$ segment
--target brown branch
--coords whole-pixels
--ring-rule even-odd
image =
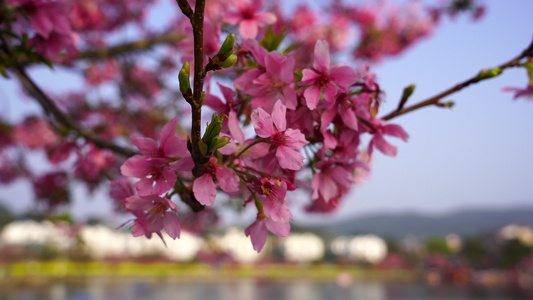
[[[81,52],[77,55],[77,59],[98,60],[96,59],[109,58],[113,57],[129,52],[133,52],[146,50],[151,48],[159,44],[169,44],[176,43],[186,38],[184,34],[177,32],[169,32],[161,35],[119,45],[107,48],[92,49]]]
[[[60,110],[54,103],[26,73],[23,67],[19,66],[16,66],[11,68],[29,94],[35,98],[49,116],[53,116],[56,120],[65,126],[74,131],[80,136],[91,142],[100,148],[108,149],[118,154],[128,157],[138,154],[137,152],[117,145],[109,141],[99,138],[96,134],[91,131],[82,129],[69,117]]]
[[[420,102],[411,106],[394,111],[381,118],[381,119],[385,120],[389,120],[396,117],[423,107],[433,105],[437,105],[441,99],[451,94],[461,90],[472,84],[494,77],[495,76],[484,77],[477,73],[477,75],[444,91],[426,100]],[[526,57],[533,57],[533,41],[529,47],[520,54],[520,55],[506,63],[503,64],[495,68],[503,71],[505,69],[518,66],[520,65],[520,60]]]
[[[193,170],[193,174],[196,178],[202,175],[209,158],[204,156],[201,152],[198,144],[201,138],[201,113],[203,102],[203,87],[205,75],[204,68],[203,30],[204,18],[205,0],[197,0],[194,14],[190,21],[193,29],[194,43],[194,71],[193,94],[193,100],[191,104],[192,112],[191,139],[191,153],[195,166]]]
[[[203,87],[205,75],[203,40],[203,33],[205,0],[196,0],[194,13],[186,0],[176,0],[183,14],[189,18],[193,29],[194,45],[194,71],[193,94],[190,103],[192,111],[192,118],[190,142],[188,146],[190,152],[194,163],[194,167],[192,171],[194,177],[197,178],[203,175],[206,166],[210,158],[205,156],[200,152],[199,143],[201,139],[201,114],[203,102]],[[205,206],[198,202],[193,193],[179,195],[181,199],[184,202],[195,212],[203,210]]]
[[[116,153],[126,156],[132,156],[138,153],[131,150],[119,146],[111,142],[101,139],[95,134],[93,132],[81,129],[74,121],[60,110],[54,103],[26,73],[24,67],[18,64],[10,65],[10,70],[17,76],[28,93],[36,99],[48,116],[52,116],[60,123],[74,131],[80,136],[93,143],[100,148],[110,149]],[[12,57],[12,53],[7,42],[1,34],[0,37],[2,51],[8,57]]]
[[[192,20],[194,16],[194,13],[187,0],[176,0],[176,1],[182,12],[185,16]]]

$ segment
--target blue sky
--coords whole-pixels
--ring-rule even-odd
[[[411,135],[408,144],[394,138],[389,140],[399,148],[398,157],[390,158],[379,154],[375,156],[371,176],[363,185],[355,188],[345,199],[339,211],[327,220],[381,212],[419,211],[440,214],[463,208],[499,208],[523,205],[533,206],[533,157],[533,100],[512,101],[512,94],[500,92],[501,88],[507,86],[525,87],[527,79],[524,69],[512,69],[494,79],[477,84],[446,98],[457,103],[451,110],[428,107],[397,118],[391,122],[401,125]],[[435,30],[434,35],[417,44],[403,55],[389,59],[373,68],[386,95],[386,103],[381,107],[382,115],[394,109],[404,87],[414,83],[418,87],[408,103],[414,103],[432,96],[445,89],[476,74],[480,69],[493,67],[513,58],[529,45],[533,37],[533,1],[513,0],[507,1],[494,0],[486,1],[488,8],[486,16],[477,23],[463,16],[454,21],[447,20]],[[41,111],[30,100],[19,100],[20,91],[16,82],[2,79],[0,83],[0,97],[9,101],[0,101],[0,111],[13,119],[19,119],[25,111]],[[94,215],[111,216],[111,208],[103,191],[87,198],[83,189],[79,188],[75,190],[76,200],[72,209],[76,216],[83,217]],[[27,184],[19,183],[13,187],[0,186],[0,201],[19,212],[31,206],[33,196]],[[31,74],[47,89],[62,90],[53,83],[71,76],[57,71],[53,78],[48,78],[50,71],[34,70]],[[324,220],[324,217],[310,217],[296,212],[296,221]],[[285,1],[292,6],[295,2]],[[80,84],[74,79],[73,85]]]

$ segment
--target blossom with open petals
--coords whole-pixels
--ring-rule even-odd
[[[275,15],[269,12],[263,13],[258,13],[264,8],[264,4],[263,0],[234,0],[235,8],[229,10],[224,16],[224,20],[230,24],[234,25],[239,24],[239,32],[244,39],[249,38],[253,39],[257,36],[259,27],[263,27],[274,23],[277,19]]]
[[[301,82],[301,85],[308,86],[304,92],[304,98],[306,99],[307,105],[311,110],[316,108],[322,94],[322,90],[324,90],[324,99],[329,102],[333,102],[336,94],[339,88],[345,89],[358,80],[357,75],[351,67],[345,66],[338,66],[330,67],[329,46],[327,42],[323,40],[316,41],[314,52],[314,58],[311,69],[304,69],[302,73],[303,75]]]
[[[303,134],[298,130],[286,128],[286,107],[278,100],[275,105],[271,115],[261,108],[258,108],[257,112],[252,113],[251,117],[256,134],[263,138],[268,138],[270,142],[276,149],[276,157],[278,160],[281,167],[285,169],[296,170],[300,170],[304,163],[304,157],[298,152],[304,145],[308,144]]]
[[[233,169],[217,165],[217,158],[212,157],[205,169],[205,174],[194,180],[193,187],[193,192],[195,197],[201,204],[209,206],[214,203],[216,196],[216,187],[215,180],[217,181],[220,188],[225,192],[229,193],[238,191],[240,182],[239,178]]]

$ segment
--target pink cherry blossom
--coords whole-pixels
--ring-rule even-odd
[[[321,124],[320,131],[325,132],[336,116],[339,116],[342,121],[343,125],[355,131],[359,130],[358,129],[358,122],[355,110],[355,101],[345,92],[341,92],[336,95],[335,100],[328,104],[327,109],[322,112],[321,117]]]
[[[312,185],[313,193],[312,198],[315,199],[322,198],[325,202],[329,202],[332,199],[340,196],[341,190],[345,190],[351,186],[353,182],[353,178],[351,173],[347,167],[342,164],[338,164],[330,160],[328,161],[321,161],[317,164],[316,169],[321,171],[313,174]]]
[[[257,36],[259,27],[263,27],[272,24],[276,22],[276,16],[272,13],[268,12],[264,13],[259,13],[264,7],[263,0],[233,0],[233,3],[236,7],[230,9],[224,16],[224,20],[230,24],[234,25],[239,24],[239,32],[244,39],[249,38],[253,39]]]
[[[162,128],[159,140],[159,144],[152,138],[130,136],[130,141],[140,149],[142,155],[136,155],[126,160],[121,167],[121,171],[124,176],[129,176],[141,178],[135,185],[140,195],[143,196],[154,194],[159,195],[166,192],[175,185],[177,177],[175,171],[190,171],[191,166],[190,161],[190,155],[186,147],[186,142],[175,136],[177,122],[177,118],[174,118]]]
[[[297,103],[296,95],[292,82],[294,78],[293,71],[295,64],[295,60],[291,57],[286,57],[277,51],[268,52],[257,43],[257,41],[248,39],[243,43],[243,47],[249,49],[259,65],[259,67],[246,72],[237,78],[234,82],[235,87],[252,96],[251,104],[254,109],[260,107],[268,112],[272,111],[273,106],[277,100],[281,100],[284,105],[290,109],[296,109]]]
[[[260,184],[255,185],[256,195],[261,201],[263,206],[265,215],[269,217],[276,222],[287,222],[293,218],[287,203],[285,199],[287,191],[287,182],[274,179],[260,178]]]
[[[304,157],[298,152],[304,145],[308,144],[303,134],[298,130],[290,129],[286,129],[286,107],[278,100],[275,105],[271,116],[260,107],[257,112],[253,112],[251,116],[254,128],[258,136],[269,139],[270,143],[276,148],[276,157],[278,160],[281,167],[285,169],[296,170],[300,170],[304,163]]]
[[[277,222],[266,216],[258,213],[257,219],[250,225],[245,229],[245,235],[250,236],[253,247],[257,252],[261,251],[266,241],[268,230],[275,234],[281,237],[287,237],[290,233],[290,224],[287,222]]]
[[[29,117],[21,124],[16,127],[13,134],[13,139],[18,142],[33,150],[40,148],[44,148],[48,149],[53,148],[59,145],[60,141],[59,137],[54,130],[50,125],[45,119],[39,118]]]
[[[405,142],[407,142],[409,136],[399,125],[393,124],[386,124],[384,120],[374,119],[372,122],[375,130],[374,135],[371,140],[368,149],[368,153],[371,157],[373,150],[374,146],[384,154],[390,156],[395,157],[397,153],[397,148],[389,143],[384,139],[384,135],[388,135],[400,138]]]
[[[210,206],[214,203],[216,196],[216,188],[215,179],[218,183],[218,186],[225,192],[229,193],[238,191],[240,182],[239,178],[233,169],[217,165],[217,158],[212,157],[207,165],[205,169],[205,174],[196,179],[193,184],[193,192],[195,197],[201,204]]]
[[[322,90],[324,90],[324,97],[327,102],[334,102],[334,97],[339,88],[344,89],[353,84],[358,80],[357,75],[353,69],[347,66],[338,66],[330,68],[329,46],[327,42],[323,40],[320,40],[316,42],[314,53],[314,58],[311,69],[303,69],[303,76],[300,84],[306,86],[304,94],[308,107],[312,110],[316,108],[322,94]]]
[[[504,92],[514,92],[514,96],[513,99],[516,100],[519,98],[523,98],[533,100],[533,84],[529,84],[526,88],[510,87],[505,87],[501,89]]]
[[[141,179],[135,184],[140,196],[144,196],[154,194],[160,195],[166,192],[174,186],[177,178],[173,169],[167,164],[165,159],[159,158],[148,159],[144,156],[136,155],[125,161],[121,168],[122,175],[139,178]]]
[[[133,236],[137,237],[142,235],[149,236],[153,233],[157,233],[162,238],[160,231],[164,229],[170,237],[174,239],[179,238],[180,234],[180,224],[177,216],[178,208],[170,199],[160,197],[156,195],[142,196],[134,195],[124,199],[124,208],[129,211],[136,212],[137,220],[135,220],[132,232]],[[139,214],[138,212],[144,212],[143,214]]]
[[[174,117],[162,128],[159,140],[159,144],[154,140],[150,138],[133,136],[130,139],[131,143],[139,148],[142,155],[148,158],[162,158],[169,159],[183,157],[190,155],[186,147],[186,142],[175,135],[177,123],[177,117]]]

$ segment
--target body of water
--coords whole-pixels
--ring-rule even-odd
[[[255,279],[243,279],[228,281],[222,279],[216,282],[193,282],[177,281],[170,278],[154,279],[118,279],[90,278],[90,279],[62,281],[39,281],[33,282],[5,284],[0,285],[0,300],[138,300],[142,299],[159,300],[280,300],[288,299],[303,300],[346,300],[350,299],[371,300],[419,300],[430,299],[463,300],[494,300],[533,299],[529,296],[517,293],[511,294],[502,289],[491,289],[469,286],[429,286],[419,283],[356,282],[340,286],[334,282],[299,281],[295,280],[288,282],[267,282]]]

